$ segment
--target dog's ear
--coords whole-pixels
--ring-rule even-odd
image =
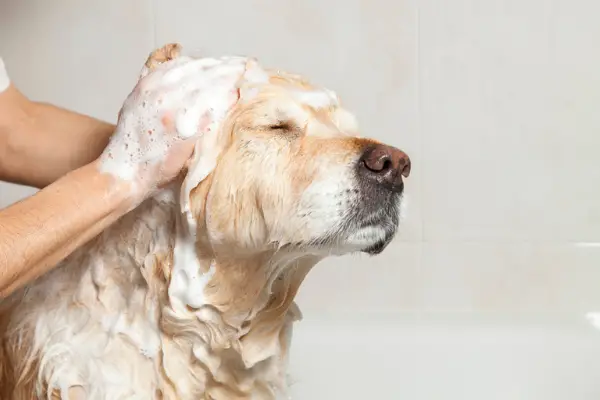
[[[230,146],[233,140],[234,121],[229,117],[217,124],[210,130],[197,139],[193,154],[188,164],[187,173],[182,183],[180,197],[181,211],[186,217],[191,229],[195,231],[190,234],[195,235],[197,228],[196,224],[201,220],[200,215],[204,209],[208,190],[210,186],[212,174],[222,153]]]
[[[186,306],[199,307],[198,299],[203,299],[203,282],[212,276],[210,272],[212,255],[210,251],[206,251],[201,254],[197,253],[198,242],[207,242],[205,219],[205,207],[207,196],[212,180],[213,172],[222,153],[231,144],[232,138],[228,115],[210,122],[210,128],[197,137],[194,152],[189,162],[187,172],[182,182],[179,198],[180,213],[177,217],[176,228],[176,236],[173,251],[172,279],[169,284],[169,295],[172,306],[179,312],[186,313]],[[221,95],[215,91],[214,95]]]
[[[182,212],[186,214],[189,223],[194,224],[201,219],[200,215],[205,207],[206,197],[211,181],[211,174],[214,170],[221,155],[233,142],[236,125],[236,114],[241,110],[242,104],[253,99],[256,95],[259,86],[268,82],[269,76],[254,59],[247,59],[245,70],[239,81],[235,93],[237,100],[236,104],[225,115],[217,116],[221,119],[210,122],[210,128],[197,139],[193,155],[188,165],[188,172],[183,182],[180,196],[182,208]],[[223,97],[232,94],[222,93]]]

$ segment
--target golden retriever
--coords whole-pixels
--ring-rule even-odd
[[[201,137],[185,177],[148,200],[62,262],[56,269],[0,303],[0,398],[22,400],[37,398],[74,399],[281,399],[286,394],[286,367],[293,323],[301,315],[293,300],[306,274],[324,257],[355,252],[379,254],[397,233],[404,183],[410,171],[410,160],[404,152],[371,139],[357,138],[358,129],[353,115],[342,107],[334,92],[313,86],[300,77],[279,71],[264,70],[268,80],[259,85],[240,84],[240,98],[210,142]],[[176,58],[180,47],[171,45],[153,52],[146,66]],[[208,173],[198,179],[197,168],[209,158],[215,159]]]

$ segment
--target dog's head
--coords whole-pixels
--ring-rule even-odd
[[[315,87],[297,76],[277,71],[260,71],[265,78],[258,80],[242,80],[239,100],[221,125],[215,144],[208,146],[202,141],[198,144],[199,160],[209,152],[219,154],[210,173],[190,190],[191,209],[198,224],[199,237],[204,237],[214,251],[245,255],[283,249],[314,255],[344,254],[351,252],[379,253],[388,245],[398,229],[400,205],[404,188],[403,178],[408,177],[411,164],[408,156],[400,150],[373,140],[358,137],[358,129],[354,116],[341,105],[336,95],[329,90]],[[255,74],[261,68],[251,61],[247,73]],[[193,162],[189,176],[193,176],[195,166]]]
[[[411,165],[408,156],[400,150],[371,139],[360,138],[354,116],[342,106],[336,95],[329,90],[315,87],[298,76],[276,71],[263,70],[254,60],[248,60],[237,88],[239,97],[232,109],[199,138],[182,185],[181,206],[185,216],[179,223],[172,270],[168,287],[172,310],[163,309],[163,328],[175,334],[202,332],[202,343],[213,351],[232,347],[237,349],[246,368],[275,355],[280,359],[286,354],[289,321],[299,317],[292,301],[305,276],[315,263],[329,254],[340,255],[353,252],[376,254],[384,250],[398,230],[400,209],[404,187],[403,179],[409,175]],[[231,88],[221,90],[223,99],[231,94]],[[193,353],[205,363],[210,361],[200,353]],[[166,47],[167,61],[175,50]]]

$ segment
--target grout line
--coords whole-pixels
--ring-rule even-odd
[[[419,152],[418,159],[421,165],[422,170],[419,174],[419,210],[420,230],[419,234],[420,242],[417,251],[417,260],[415,271],[415,284],[418,288],[416,293],[415,316],[417,321],[424,320],[425,316],[424,311],[426,303],[424,295],[424,284],[423,269],[425,229],[423,208],[424,180],[425,177],[424,172],[424,138],[422,126],[421,69],[421,0],[415,0],[415,20],[416,52],[415,56],[416,70],[416,107],[417,117],[416,126],[419,143]]]
[[[149,4],[151,13],[152,27],[152,39],[153,45],[151,51],[157,48],[158,47],[157,38],[157,0],[149,0]]]
[[[418,158],[421,164],[422,171],[419,174],[419,199],[420,205],[419,209],[420,231],[419,233],[420,241],[423,242],[425,238],[425,231],[423,203],[424,195],[424,162],[425,156],[424,135],[424,131],[422,127],[422,107],[421,88],[422,84],[421,79],[421,23],[420,0],[415,0],[416,16],[416,52],[415,56],[416,60],[416,99],[417,117],[416,126],[419,143],[419,156]]]
[[[577,247],[592,247],[596,248],[600,247],[600,242],[575,242],[571,244]]]
[[[438,238],[440,239],[416,240],[395,240],[391,243],[403,245],[430,244],[441,244],[445,245],[449,244],[462,245],[487,245],[510,246],[522,245],[523,246],[572,246],[584,248],[600,248],[600,242],[592,241],[560,240],[546,240],[542,239],[538,240],[534,239],[493,239],[458,239]]]

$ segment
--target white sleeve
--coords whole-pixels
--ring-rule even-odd
[[[0,58],[0,93],[7,89],[10,84],[10,80],[3,61],[1,57]]]

